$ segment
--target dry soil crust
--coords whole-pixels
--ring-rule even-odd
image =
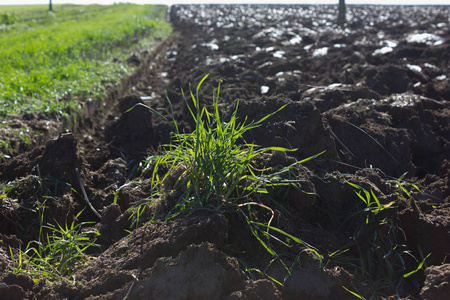
[[[368,297],[395,294],[416,299],[445,299],[450,293],[450,266],[447,259],[450,249],[450,83],[449,55],[450,51],[449,7],[350,6],[347,27],[343,29],[336,27],[336,6],[234,6],[172,6],[168,13],[174,29],[174,36],[140,64],[138,71],[117,94],[112,109],[95,112],[79,132],[65,135],[0,164],[0,181],[15,186],[1,201],[0,242],[0,299],[209,299],[355,299],[342,286]],[[209,105],[212,93],[222,79],[220,107],[225,117],[233,111],[236,99],[240,99],[239,117],[254,121],[286,104],[286,108],[256,129],[246,139],[262,146],[280,146],[299,149],[288,156],[275,154],[264,159],[275,165],[285,165],[326,150],[324,155],[296,171],[305,182],[304,188],[315,195],[291,192],[280,201],[290,214],[279,211],[274,225],[318,248],[323,257],[348,244],[356,229],[352,217],[360,200],[345,180],[356,183],[376,193],[382,204],[396,203],[385,217],[398,232],[378,232],[385,240],[377,246],[384,247],[394,240],[419,261],[430,252],[425,268],[396,287],[381,285],[376,273],[364,277],[351,260],[326,260],[323,266],[307,254],[287,278],[278,266],[266,270],[270,275],[285,283],[281,288],[266,278],[251,280],[242,272],[244,265],[264,269],[270,260],[261,245],[253,239],[242,219],[234,214],[204,211],[168,222],[142,226],[128,234],[131,203],[147,198],[151,188],[146,174],[134,173],[140,161],[169,140],[170,127],[141,106],[125,114],[127,109],[138,103],[144,103],[168,116],[164,90],[174,104],[176,118],[182,130],[190,130],[192,124],[181,96],[181,87],[187,92],[189,83],[196,85],[207,72],[209,77],[201,92],[203,104]],[[82,194],[83,187],[102,220],[87,207],[82,219],[97,222],[95,227],[102,233],[102,253],[75,274],[76,284],[65,283],[48,286],[45,280],[35,283],[27,276],[8,273],[12,265],[9,250],[38,237],[36,200],[47,205],[45,221],[64,223],[86,206]],[[394,180],[406,172],[423,191],[401,196]],[[346,258],[362,261],[361,253],[353,243]],[[417,261],[404,261],[407,273],[417,267]],[[373,264],[383,263],[387,258],[373,256]],[[301,248],[294,246],[286,254],[298,254]],[[265,220],[263,212],[254,216]],[[360,242],[370,244],[362,235]],[[132,90],[133,96],[121,91]]]

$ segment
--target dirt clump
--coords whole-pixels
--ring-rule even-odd
[[[450,292],[450,273],[449,264],[445,264],[438,266],[432,266],[428,268],[425,272],[426,278],[424,285],[421,292],[421,296],[425,299],[437,299],[435,300],[445,299],[445,295]]]

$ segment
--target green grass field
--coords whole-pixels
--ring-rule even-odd
[[[107,6],[97,5],[82,6],[72,5],[55,5],[52,13],[48,9],[47,5],[26,6],[0,6],[0,117],[27,112],[35,112],[49,116],[66,115],[75,110],[79,102],[102,98],[108,85],[116,82],[123,76],[131,73],[133,68],[123,62],[135,48],[148,48],[154,38],[166,38],[171,32],[170,25],[165,22],[166,6],[116,4]]]

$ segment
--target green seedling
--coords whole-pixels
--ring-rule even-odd
[[[357,293],[350,290],[344,286],[341,287],[348,292],[353,295],[357,298],[363,300],[367,299],[362,296],[358,294]]]
[[[415,259],[411,252],[407,250],[405,238],[402,230],[398,225],[394,217],[386,211],[395,208],[394,201],[385,204],[381,203],[373,190],[368,191],[359,185],[347,181],[348,184],[353,187],[359,200],[361,200],[362,208],[358,203],[356,212],[352,214],[353,225],[356,230],[349,243],[337,251],[328,256],[333,261],[355,267],[365,276],[375,283],[377,289],[391,292],[396,291],[403,279],[416,272],[421,266],[416,270],[406,274],[407,264],[405,258],[408,257]],[[349,253],[350,248],[356,249],[359,255],[358,257],[352,257]],[[343,287],[352,294],[354,293]]]
[[[18,258],[15,257],[12,250],[10,250],[12,260],[15,265],[11,270],[15,273],[28,273],[36,282],[45,277],[57,281],[66,280],[81,266],[86,263],[89,257],[85,253],[88,248],[98,246],[92,240],[91,236],[100,234],[95,231],[82,231],[82,227],[94,223],[92,222],[83,222],[76,224],[75,220],[80,216],[81,212],[76,215],[74,221],[69,225],[62,226],[57,223],[56,227],[45,225],[43,220],[45,205],[39,212],[39,218],[40,224],[38,240],[29,242],[26,247],[25,251],[19,250]],[[50,234],[44,234],[44,228],[52,233]]]
[[[317,249],[306,242],[276,227],[270,225],[273,219],[274,214],[273,210],[269,207],[260,203],[250,202],[238,205],[240,209],[239,212],[243,214],[248,225],[253,235],[267,252],[272,256],[272,259],[264,271],[253,268],[246,269],[245,271],[250,273],[255,272],[266,277],[282,287],[285,284],[268,275],[267,270],[270,266],[276,262],[279,262],[286,271],[285,282],[291,275],[293,270],[299,263],[300,255],[304,252],[312,252],[317,258],[320,265],[323,265],[323,258]],[[277,242],[278,245],[285,246],[282,248],[287,249],[291,248],[292,243],[300,244],[304,247],[293,260],[290,255],[282,255],[277,253],[275,247],[271,246],[271,241]],[[258,222],[252,220],[252,211],[251,206],[257,206],[268,210],[273,214],[267,224]],[[292,262],[290,268],[282,257],[285,256]],[[242,209],[247,206],[247,213]]]
[[[430,252],[420,263],[416,269],[410,272],[403,275],[404,278],[407,278],[411,276],[421,270],[423,267],[427,258],[432,254]]]
[[[358,185],[353,183],[351,183],[345,180],[347,183],[359,191],[355,191],[356,195],[366,204],[366,207],[362,211],[369,212],[374,215],[376,215],[382,211],[391,207],[391,206],[396,203],[393,201],[387,204],[381,204],[377,197],[372,190],[370,192],[366,190]],[[368,213],[366,219],[366,224],[368,224],[370,216]]]
[[[407,199],[411,198],[414,191],[421,193],[423,193],[419,187],[415,184],[405,181],[404,179],[407,174],[407,172],[403,173],[398,179],[390,181],[388,182],[392,182],[394,183],[397,190],[396,194],[405,199]]]

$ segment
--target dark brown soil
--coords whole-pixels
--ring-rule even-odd
[[[346,28],[336,27],[336,6],[174,6],[167,12],[175,33],[139,64],[139,70],[111,95],[109,107],[88,111],[88,116],[75,127],[78,131],[36,141],[34,148],[0,163],[0,184],[6,188],[0,199],[0,299],[356,299],[344,287],[367,298],[447,299],[450,285],[450,143],[450,7],[350,6]],[[323,155],[295,169],[296,175],[303,180],[303,191],[274,189],[269,196],[251,200],[267,204],[274,198],[277,203],[273,225],[315,247],[323,257],[323,261],[299,244],[283,248],[274,241],[269,241],[291,267],[290,276],[277,260],[271,264],[271,257],[254,237],[241,214],[216,210],[202,210],[167,221],[144,225],[132,231],[132,204],[150,197],[151,189],[148,174],[140,170],[140,162],[169,142],[171,127],[141,105],[126,113],[134,104],[143,103],[169,117],[169,107],[163,92],[171,99],[180,129],[189,132],[193,124],[180,91],[188,91],[190,82],[194,87],[206,74],[210,74],[200,93],[203,105],[211,105],[212,95],[221,80],[220,107],[226,120],[240,98],[238,114],[240,120],[257,120],[283,106],[288,106],[245,137],[247,141],[263,146],[279,146],[298,149],[286,156],[277,152],[261,157],[262,162],[282,167],[324,151]],[[91,250],[94,257],[67,282],[51,284],[46,278],[34,283],[26,274],[13,274],[10,248],[15,253],[40,234],[38,209],[45,201],[44,223],[49,224],[71,222],[76,214],[84,209],[79,221],[94,221],[102,250]],[[366,213],[362,202],[348,181],[376,194],[381,205],[392,205],[377,214]],[[266,211],[255,208],[253,217],[262,222],[268,222]],[[403,274],[413,271],[429,253],[423,268],[413,275],[403,279]],[[248,268],[258,268],[269,276],[244,271]],[[142,219],[153,217],[155,212],[147,210]],[[33,117],[26,115],[16,123],[27,122]],[[52,130],[43,130],[46,135],[60,127],[52,123]],[[86,207],[84,192],[94,208]],[[339,249],[346,251],[338,255],[332,254]]]

